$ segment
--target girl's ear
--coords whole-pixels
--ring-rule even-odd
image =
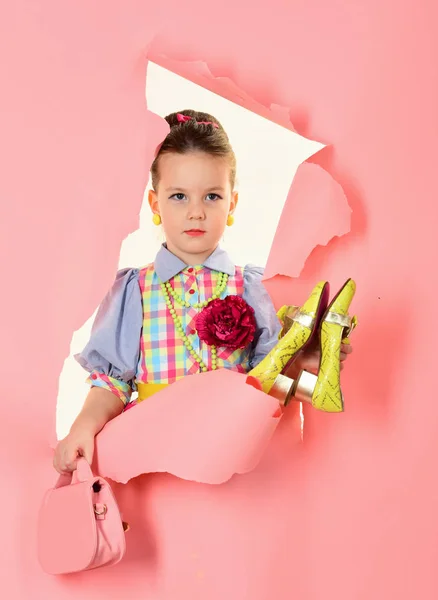
[[[229,214],[233,214],[236,209],[238,202],[239,199],[237,190],[236,191],[232,193],[230,205]]]
[[[158,200],[156,192],[152,189],[148,191],[148,201],[151,209],[153,213],[157,213],[159,212],[158,207]]]

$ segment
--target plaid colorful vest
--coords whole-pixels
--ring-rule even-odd
[[[136,382],[160,384],[170,384],[185,376],[201,372],[199,365],[189,353],[176,330],[175,325],[165,301],[158,277],[154,269],[154,265],[150,264],[139,272],[139,283],[143,300],[143,325],[141,341],[141,356],[137,371]],[[203,267],[188,267],[170,280],[173,289],[183,298],[192,304],[202,302],[211,297],[217,284],[219,273]],[[195,329],[195,318],[199,311],[193,307],[186,308],[174,303],[175,310],[194,349],[211,370],[211,351],[208,345],[200,341]],[[233,351],[217,347],[217,368],[226,368],[246,374],[249,367],[250,347]],[[236,267],[235,275],[229,277],[227,287],[221,298],[230,295],[243,296],[244,290],[243,268]]]

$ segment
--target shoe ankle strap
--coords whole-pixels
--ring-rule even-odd
[[[344,315],[335,312],[329,311],[323,320],[328,323],[335,324],[347,329],[347,331],[343,336],[348,337],[356,326],[357,324],[357,320],[356,316],[351,317],[348,315]]]
[[[304,327],[311,329],[313,328],[315,321],[315,317],[307,313],[303,312],[299,306],[290,305],[284,315],[283,329],[282,334],[284,335],[291,327],[294,322],[298,323]]]

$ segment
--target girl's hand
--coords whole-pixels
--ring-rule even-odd
[[[56,448],[53,463],[55,469],[61,474],[69,473],[76,469],[77,459],[82,455],[91,466],[93,460],[95,439],[94,435],[91,431],[83,429],[78,429],[70,432],[68,436],[59,442]]]
[[[318,346],[314,345],[303,351],[292,364],[286,374],[289,377],[295,380],[301,370],[305,370],[316,375],[318,374],[320,359],[320,350]],[[340,365],[341,371],[344,367],[344,362],[353,351],[351,344],[341,344],[341,350],[340,357],[341,363]]]

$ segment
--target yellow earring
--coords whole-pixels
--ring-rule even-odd
[[[227,222],[227,226],[231,226],[230,227],[234,224],[234,220],[235,220],[233,215],[229,214],[231,215],[228,215]]]
[[[153,223],[157,226],[161,225],[162,222],[161,219],[160,215],[156,213],[154,213],[152,219]]]

